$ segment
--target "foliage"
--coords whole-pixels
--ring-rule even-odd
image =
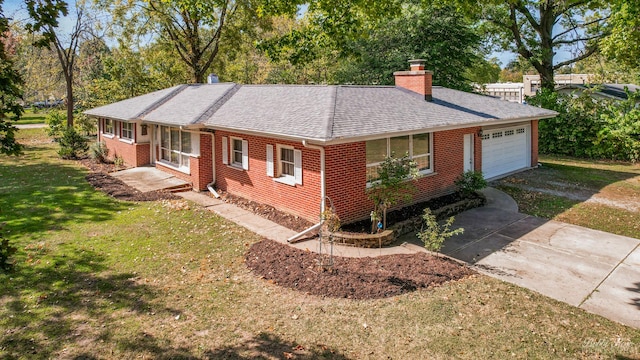
[[[602,40],[603,53],[611,59],[615,59],[631,67],[640,67],[640,3],[636,0],[616,0],[611,2],[612,8],[610,21],[611,29],[611,34]]]
[[[528,99],[528,103],[560,112],[557,117],[539,122],[539,152],[547,154],[567,155],[578,157],[597,159],[601,158],[634,161],[640,160],[640,111],[637,106],[640,94],[628,93],[628,99],[624,101],[616,101],[595,98],[591,95],[597,88],[584,91],[578,95],[564,95],[546,90]]]
[[[396,157],[393,155],[386,157],[377,170],[378,174],[378,178],[367,190],[367,194],[369,198],[374,204],[374,211],[378,213],[382,212],[383,224],[383,228],[386,229],[386,217],[387,209],[397,204],[402,201],[407,201],[411,199],[415,190],[415,185],[413,181],[418,176],[417,165],[407,154],[401,157]]]
[[[17,252],[17,248],[9,243],[9,239],[5,238],[2,233],[2,229],[5,225],[4,223],[0,223],[0,270],[8,271],[12,269],[14,264],[10,259]]]
[[[66,118],[63,112],[58,110],[52,110],[47,114],[45,122],[48,126],[47,135],[51,137],[57,141],[62,135],[66,127]]]
[[[22,96],[22,88],[23,82],[21,76],[14,68],[12,59],[5,49],[5,44],[8,34],[8,19],[5,17],[1,7],[3,2],[0,0],[0,154],[15,155],[19,155],[22,151],[22,146],[15,140],[15,133],[18,129],[11,123],[18,120],[23,112],[23,107],[17,102]]]
[[[106,163],[109,151],[109,150],[104,142],[94,142],[89,148],[89,156],[97,163]]]
[[[331,207],[327,207],[321,215],[322,224],[323,224],[322,230],[330,233],[338,231],[340,229],[341,225],[340,219],[335,210]]]
[[[440,225],[436,219],[436,216],[432,214],[431,209],[425,208],[423,216],[424,223],[420,232],[417,233],[417,237],[422,241],[423,241],[427,250],[435,252],[439,252],[441,249],[445,240],[453,236],[464,232],[464,228],[460,228],[453,230],[449,230],[455,220],[453,216],[448,219],[443,225]]]
[[[60,149],[58,153],[61,158],[66,159],[75,159],[79,158],[81,154],[85,153],[89,147],[86,140],[83,136],[78,133],[74,127],[66,127],[62,133],[62,135],[59,140]]]
[[[598,41],[607,35],[608,4],[600,0],[551,0],[542,2],[535,0],[512,1],[508,0],[488,0],[480,2],[465,0],[459,0],[468,13],[477,17],[488,36],[494,36],[494,42],[504,50],[508,50],[520,55],[530,63],[541,76],[541,88],[554,89],[554,72],[563,67],[587,58],[598,51]],[[575,55],[557,63],[554,59],[555,54],[562,50]]]
[[[97,131],[97,124],[96,120],[84,114],[81,113],[76,115],[75,123],[74,125],[79,132],[85,136],[95,135]]]
[[[117,154],[114,158],[114,165],[116,165],[116,167],[120,167],[124,165],[124,160],[122,156],[118,155]]]
[[[483,189],[487,186],[487,182],[484,178],[482,172],[469,170],[469,171],[463,173],[455,180],[455,184],[460,192],[467,196],[475,192]]]
[[[65,81],[66,96],[65,101],[67,116],[67,126],[73,126],[74,112],[74,78],[79,45],[84,35],[89,32],[88,27],[90,22],[87,16],[84,2],[80,1],[75,2],[75,20],[67,42],[63,41],[62,32],[58,27],[59,23],[58,18],[69,16],[68,5],[64,0],[26,0],[27,8],[32,21],[25,26],[30,33],[37,33],[41,35],[33,45],[41,47],[47,47],[55,49]]]
[[[354,40],[348,43],[353,55],[342,63],[336,74],[336,81],[342,83],[394,85],[393,72],[407,68],[407,60],[412,59],[426,59],[426,69],[433,71],[433,84],[462,90],[471,91],[471,85],[468,76],[478,72],[478,67],[492,67],[478,55],[481,50],[481,37],[464,16],[452,7],[444,6],[410,5],[399,16],[384,20],[371,33],[368,37]],[[484,80],[477,76],[473,76],[478,80]]]

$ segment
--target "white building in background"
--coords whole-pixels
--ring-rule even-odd
[[[534,96],[540,87],[540,75],[524,75],[522,83],[497,83],[485,84],[476,88],[478,92],[512,102],[524,103],[527,96]],[[589,84],[594,75],[590,74],[558,74],[553,77],[557,87],[562,87],[570,85],[580,85]]]
[[[499,98],[512,102],[523,103],[524,99],[524,83],[510,83],[499,83],[485,84],[483,88],[477,89],[482,93],[491,96]]]
[[[568,85],[580,85],[589,84],[594,77],[594,74],[558,74],[554,76],[554,81],[557,87]],[[540,88],[540,83],[541,83],[539,75],[523,75],[524,91],[524,96],[531,96],[535,95]]]

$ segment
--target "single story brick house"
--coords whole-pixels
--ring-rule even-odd
[[[192,183],[194,190],[205,190],[211,182],[219,189],[257,202],[264,203],[315,222],[319,217],[322,199],[329,196],[343,223],[367,218],[373,207],[366,194],[367,185],[377,176],[376,167],[387,155],[408,153],[417,162],[421,176],[417,181],[416,203],[454,191],[454,180],[466,170],[479,170],[489,179],[537,166],[538,157],[538,120],[557,115],[553,111],[431,85],[432,75],[421,61],[411,61],[411,70],[395,72],[395,86],[247,85],[224,83],[180,85],[89,110],[84,113],[98,119],[99,131],[98,140],[105,142],[112,156],[119,156],[132,167],[151,165]]]

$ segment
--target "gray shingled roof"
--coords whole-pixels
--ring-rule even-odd
[[[169,98],[176,93],[182,90],[186,87],[185,84],[153,92],[114,103],[84,111],[85,114],[98,117],[103,117],[126,121],[139,119],[148,109],[151,109]]]
[[[87,111],[86,114],[125,120],[140,120],[171,125],[201,125],[212,128],[257,132],[273,135],[324,141],[373,136],[394,133],[482,125],[492,123],[546,118],[556,116],[555,112],[527,105],[513,103],[482,95],[467,93],[440,87],[433,87],[433,102],[426,102],[423,96],[401,88],[386,86],[314,86],[292,85],[238,85],[231,83],[185,85],[141,96]]]

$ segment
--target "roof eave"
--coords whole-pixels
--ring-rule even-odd
[[[446,125],[402,131],[365,135],[353,137],[348,137],[336,138],[324,141],[322,145],[335,145],[347,143],[372,140],[389,137],[394,137],[429,132],[435,132],[474,127],[480,127],[498,125],[538,120],[555,117],[558,113],[553,111],[553,114],[542,115],[531,117],[524,117],[508,119],[491,119],[487,121],[463,124],[451,125]]]

